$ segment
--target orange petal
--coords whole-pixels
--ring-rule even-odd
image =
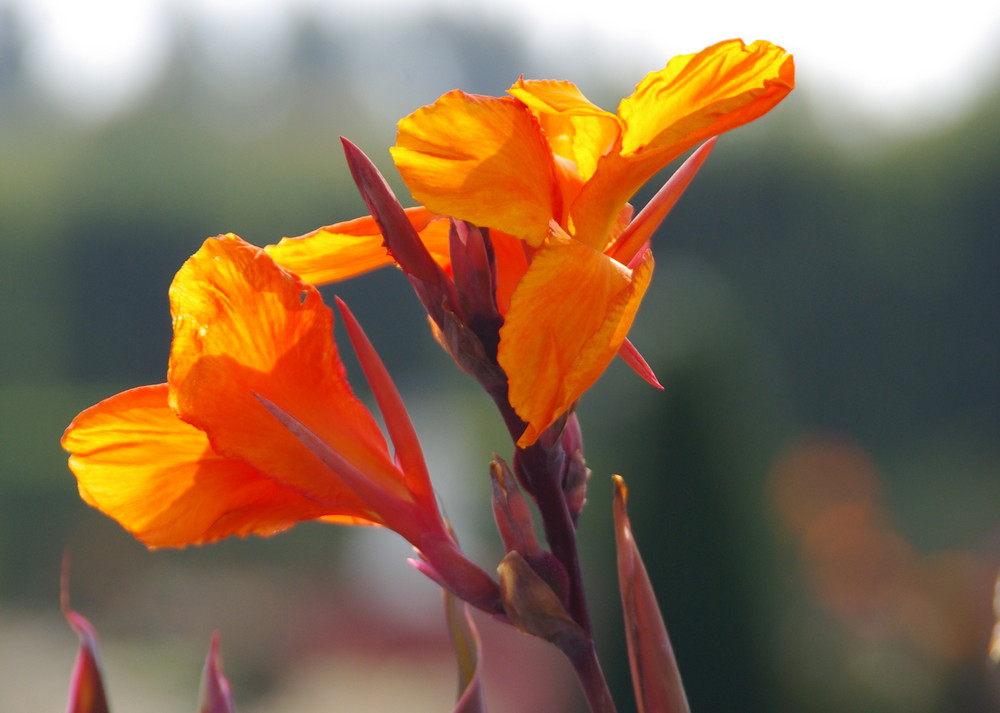
[[[792,57],[782,48],[764,41],[757,41],[748,46],[740,40],[730,40],[718,43],[695,54],[672,58],[663,70],[647,75],[632,94],[620,103],[619,114],[625,126],[622,150],[624,157],[664,150],[675,157],[700,142],[753,120],[770,110],[790,92],[794,85],[794,65]]]
[[[498,310],[502,316],[508,311],[511,297],[518,283],[528,268],[528,258],[526,254],[526,246],[524,242],[504,233],[496,230],[489,232],[496,264],[497,280],[496,294]]]
[[[554,153],[573,162],[581,179],[585,181],[593,175],[599,158],[614,147],[621,134],[621,127],[617,116],[598,107],[589,101],[576,86],[569,82],[550,80],[525,80],[521,78],[507,91],[513,96],[526,104],[538,119]]]
[[[521,102],[509,97],[499,98],[470,95],[460,91],[452,91],[400,121],[396,145],[391,150],[396,165],[414,198],[435,212],[506,232],[538,246],[544,239],[549,221],[558,214],[558,190],[552,153],[534,116]]]
[[[276,480],[321,503],[333,503],[356,498],[346,485],[267,411],[255,395],[262,396],[296,418],[356,468],[370,476],[384,490],[405,499],[409,497],[376,422],[350,389],[332,337],[333,317],[315,288],[279,268],[263,251],[231,235],[211,239],[178,271],[170,290],[171,310],[174,316],[174,337],[168,374],[171,405],[181,418],[206,432],[218,454],[241,459]]]
[[[620,103],[618,114],[624,126],[620,153],[608,153],[601,160],[593,178],[580,192],[570,211],[575,237],[600,248],[618,210],[654,174],[696,144],[758,118],[779,103],[794,86],[794,66],[792,57],[781,48],[760,40],[748,46],[738,39],[716,44],[696,54],[674,57],[664,69],[644,77],[633,94]]]
[[[69,461],[84,501],[112,517],[142,542],[152,547],[202,544],[231,535],[272,534],[303,520],[331,514],[330,509],[269,478],[241,460],[224,457],[212,451],[206,434],[179,419],[168,406],[167,383],[131,389],[101,402],[78,415],[63,435],[62,446],[72,454]],[[370,520],[357,518],[362,509],[361,501],[345,499],[339,521],[371,524]]]
[[[599,252],[563,234],[554,234],[534,256],[528,271],[516,289],[501,334],[498,361],[508,376],[510,404],[529,425],[517,444],[522,447],[532,444],[544,429],[565,413],[600,376],[621,347],[652,274],[653,260],[649,252],[633,271]]]
[[[356,219],[323,227],[301,236],[282,239],[277,245],[268,245],[264,249],[278,265],[297,274],[309,284],[319,285],[350,278],[394,263],[385,248],[382,235],[371,215]],[[450,262],[448,247],[448,221],[420,206],[404,211],[434,260],[447,271]]]

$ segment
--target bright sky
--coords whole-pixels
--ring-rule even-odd
[[[671,55],[693,52],[719,40],[733,37],[769,39],[796,54],[799,88],[830,109],[846,106],[902,127],[932,124],[966,107],[980,85],[1000,76],[1000,3],[995,0],[950,0],[945,7],[900,0],[839,0],[822,5],[800,0],[718,0],[702,2],[651,0],[314,0],[20,0],[37,40],[28,64],[53,93],[71,105],[98,97],[108,107],[127,102],[162,66],[167,46],[162,13],[178,6],[189,6],[218,23],[221,48],[251,43],[262,51],[282,51],[285,6],[294,5],[320,7],[334,19],[366,15],[382,16],[436,8],[521,29],[534,47],[552,51],[553,65],[568,52],[615,58],[617,51],[648,60],[649,70],[659,68]]]

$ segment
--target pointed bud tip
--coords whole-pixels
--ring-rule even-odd
[[[622,504],[627,504],[628,489],[622,476],[618,474],[614,474],[611,476],[615,493],[615,497],[616,501],[621,500]]]
[[[705,142],[694,151],[672,175],[628,225],[612,249],[611,256],[623,264],[631,264],[633,259],[642,252],[642,247],[650,242],[654,233],[672,209],[700,169],[714,147],[717,137],[713,137]]]
[[[614,507],[618,575],[630,665],[638,708],[642,713],[690,713],[677,664],[649,577],[632,534],[626,509],[628,493],[624,478],[614,474],[613,481],[615,490]]]
[[[202,674],[200,713],[234,713],[234,706],[230,684],[222,669],[219,631],[214,631],[212,637]]]

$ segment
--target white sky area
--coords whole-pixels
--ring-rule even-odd
[[[330,20],[397,16],[435,8],[466,17],[479,17],[523,34],[530,47],[553,57],[553,77],[574,80],[559,73],[573,53],[612,60],[619,51],[633,65],[648,58],[648,70],[659,69],[671,55],[691,53],[724,38],[768,39],[795,54],[799,88],[834,116],[843,110],[909,129],[936,124],[967,108],[984,82],[996,81],[1000,67],[1000,3],[996,0],[952,0],[944,5],[895,0],[837,0],[826,5],[797,0],[718,0],[701,2],[653,0],[357,0],[21,0],[33,39],[29,67],[55,99],[83,113],[106,114],[126,104],[154,78],[166,59],[169,38],[165,37],[164,13],[182,6],[217,26],[220,50],[244,49],[280,54],[289,33],[285,8],[298,5],[321,9]]]

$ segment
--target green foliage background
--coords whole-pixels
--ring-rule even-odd
[[[816,666],[830,666],[811,689],[782,667],[776,631],[783,609],[807,596],[800,574],[765,499],[765,474],[789,438],[816,429],[848,434],[870,452],[883,473],[889,507],[905,536],[922,550],[965,549],[996,560],[1000,400],[997,316],[1000,310],[1000,146],[996,138],[1000,95],[995,84],[967,116],[936,130],[846,144],[814,127],[808,77],[800,77],[799,88],[773,115],[724,139],[656,240],[657,275],[632,337],[667,387],[655,393],[617,365],[579,407],[595,477],[584,527],[597,602],[613,602],[607,474],[621,471],[631,484],[635,531],[657,585],[695,710],[988,710],[990,684],[959,667],[920,708],[845,681],[835,642],[816,640]],[[156,571],[150,557],[182,567],[265,566],[308,582],[341,532],[306,526],[275,540],[228,543],[204,550],[150,555],[79,500],[57,439],[75,412],[121,389],[163,380],[170,335],[166,290],[177,267],[210,235],[230,231],[261,245],[363,212],[341,157],[338,136],[344,134],[368,151],[405,196],[388,160],[395,119],[456,85],[473,92],[500,94],[519,73],[543,78],[553,74],[511,34],[437,17],[404,27],[325,28],[303,16],[298,26],[293,57],[275,88],[261,95],[241,90],[256,81],[251,70],[237,79],[205,76],[205,39],[180,25],[170,68],[134,109],[97,125],[79,124],[47,103],[23,72],[24,37],[9,31],[0,47],[0,469],[0,607],[55,610],[60,552],[73,550],[77,601],[106,616],[112,632],[135,632],[138,623],[113,617],[121,590],[144,591],[139,579]],[[354,308],[405,390],[427,399],[472,401],[476,391],[439,353],[401,276],[388,270],[335,288]],[[617,67],[584,67],[576,80],[593,100],[610,108],[646,70],[623,62]],[[630,696],[615,613],[601,625],[611,671],[624,700]],[[457,437],[483,444],[481,476],[496,428],[483,398],[483,416]],[[235,675],[238,695],[253,697],[266,661],[243,660]],[[434,71],[441,57],[451,58],[448,73]]]

